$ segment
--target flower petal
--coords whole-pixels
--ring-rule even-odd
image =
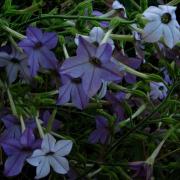
[[[55,155],[58,156],[64,156],[69,154],[72,148],[73,143],[72,142],[71,140],[59,140],[56,144],[54,148],[55,152]]]
[[[89,35],[92,42],[95,42],[100,43],[101,42],[105,34],[103,30],[101,30],[103,29],[99,27],[95,27],[90,31],[90,35]]]
[[[34,42],[37,42],[41,41],[42,37],[43,37],[43,33],[42,33],[41,29],[34,27],[28,27],[26,31],[27,37]]]
[[[20,143],[24,146],[27,147],[31,147],[35,141],[35,137],[33,133],[33,130],[30,128],[26,128],[22,135],[20,139]]]
[[[55,146],[56,140],[52,135],[48,133],[48,134],[45,135],[43,139],[41,147],[44,151],[48,153],[49,152],[54,152],[54,148]]]
[[[63,157],[52,155],[54,156],[50,156],[49,158],[49,162],[55,172],[61,174],[66,174],[69,170],[69,164],[67,159]]]
[[[58,41],[58,37],[56,33],[52,32],[44,32],[42,40],[42,43],[50,49],[52,49],[56,47]]]
[[[24,163],[26,159],[30,154],[29,153],[19,152],[7,158],[6,162],[5,163],[5,168],[4,172],[5,176],[15,176],[19,174],[19,172],[20,174],[24,165]]]

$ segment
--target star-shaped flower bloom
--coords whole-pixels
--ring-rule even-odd
[[[33,130],[29,128],[27,128],[19,139],[15,139],[11,138],[7,139],[7,138],[0,142],[0,144],[3,148],[8,157],[5,163],[5,167],[4,174],[7,176],[13,176],[18,175],[21,171],[24,165],[26,159],[31,156],[33,150],[39,148],[41,143],[41,140],[35,140],[35,137],[33,133]]]
[[[62,105],[66,103],[71,100],[74,105],[78,108],[81,109],[85,108],[88,104],[89,100],[89,98],[84,91],[83,87],[82,86],[82,79],[83,78],[79,77],[74,78],[69,76],[63,75],[61,79],[63,84],[64,85],[59,88],[59,96],[57,102],[58,105]]]
[[[60,140],[56,142],[56,140],[52,135],[48,134],[46,134],[42,142],[41,149],[38,149],[34,151],[31,157],[27,159],[27,162],[32,165],[37,167],[36,170],[36,177],[34,178],[38,179],[42,178],[48,175],[50,171],[50,165],[56,173],[62,174],[66,174],[69,170],[69,164],[67,160],[64,156],[68,155],[70,152],[72,148],[72,141],[68,140]]]
[[[118,116],[116,117],[120,120],[123,120],[125,116],[125,112],[124,110],[123,103],[125,100],[126,94],[123,92],[119,92],[115,94],[114,93],[108,92],[106,96],[107,100],[111,103],[111,105],[113,112]]]
[[[0,67],[5,67],[9,83],[13,83],[17,78],[19,71],[21,76],[21,77],[26,80],[29,80],[30,78],[29,70],[28,65],[27,56],[23,53],[19,51],[14,48],[12,48],[12,50],[11,54],[9,54],[5,52],[0,52]]]
[[[89,138],[89,142],[93,144],[100,142],[102,144],[104,144],[108,142],[110,136],[110,132],[109,125],[107,119],[105,119],[105,118],[101,116],[97,116],[96,119],[96,130],[95,130],[90,134]]]
[[[52,49],[56,47],[58,39],[56,33],[52,32],[42,32],[41,29],[33,27],[29,27],[26,31],[27,38],[23,39],[20,43],[19,41],[19,46],[23,49],[28,56],[28,63],[30,67],[30,73],[32,77],[36,76],[39,69],[41,67],[49,69],[56,69],[57,67],[57,60],[54,54],[51,50]]]
[[[151,90],[150,93],[150,97],[154,100],[158,99],[159,98],[160,100],[164,99],[167,95],[168,90],[166,86],[161,82],[151,82],[150,85]]]
[[[76,35],[75,42],[78,46],[79,43],[79,36],[83,37],[84,39],[91,43],[94,43],[95,45],[99,45],[103,39],[105,35],[105,34],[102,28],[100,27],[92,27],[94,28],[90,31],[89,36],[88,36],[82,35],[84,36],[77,34],[79,35]],[[115,48],[113,40],[110,38],[108,38],[106,42],[110,44],[113,50]]]
[[[97,92],[100,88],[103,80],[107,81],[111,81],[120,80],[122,75],[117,68],[117,66],[111,60],[112,53],[112,49],[110,45],[107,43],[102,44],[98,47],[90,43],[81,37],[79,37],[79,45],[77,51],[77,55],[73,57],[71,57],[65,60],[60,69],[61,74],[67,74],[73,77],[82,77],[82,85],[85,92],[89,97],[91,97],[97,93]]]
[[[158,7],[152,6],[149,7],[143,14],[148,21],[149,21],[145,27],[144,30],[143,37],[144,41],[149,42],[157,42],[162,37],[166,45],[170,48],[172,48],[176,43],[180,41],[180,27],[176,19],[176,17],[175,13],[176,7],[165,5],[159,5]]]

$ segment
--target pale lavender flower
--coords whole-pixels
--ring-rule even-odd
[[[54,54],[51,50],[52,49],[56,47],[58,40],[57,34],[53,32],[42,32],[41,29],[33,27],[29,27],[28,29],[27,27],[26,33],[27,37],[20,42],[19,41],[19,46],[23,49],[28,56],[28,64],[30,67],[30,73],[32,77],[36,76],[39,69],[41,67],[49,69],[56,69],[57,67],[57,60]]]
[[[39,148],[41,143],[41,140],[35,140],[35,137],[33,133],[33,130],[29,128],[27,128],[23,133],[19,139],[15,139],[11,138],[7,139],[7,138],[0,142],[0,144],[3,148],[4,152],[6,153],[8,157],[5,163],[5,167],[4,172],[5,176],[15,176],[21,173],[23,167],[26,159],[31,156],[33,150]]]
[[[77,51],[77,55],[73,57],[71,57],[65,60],[65,61],[62,65],[60,71],[63,74],[67,74],[73,77],[78,77],[82,76],[82,85],[85,92],[89,97],[91,97],[97,93],[97,92],[100,88],[103,80],[107,81],[111,81],[120,80],[122,76],[121,72],[119,72],[119,70],[115,64],[111,60],[112,53],[112,49],[110,45],[107,43],[105,43],[97,47],[87,41],[81,37],[79,37],[79,45]]]
[[[144,41],[149,42],[156,42],[162,38],[167,46],[170,48],[172,48],[176,43],[180,41],[180,27],[176,19],[176,15],[175,13],[176,7],[165,5],[159,5],[158,7],[152,6],[149,7],[143,14],[148,21],[149,21],[145,27],[144,30],[143,37]]]
[[[14,48],[12,48],[12,50],[10,54],[9,54],[5,52],[0,52],[0,67],[5,67],[9,83],[13,83],[17,78],[18,77],[18,73],[20,73],[21,77],[26,80],[30,80],[30,77],[28,65],[27,56],[23,53],[19,51]]]
[[[68,161],[64,156],[68,155],[70,152],[72,148],[72,141],[68,140],[60,140],[56,142],[56,140],[52,135],[48,134],[46,134],[42,141],[41,148],[34,151],[31,157],[27,159],[27,162],[33,166],[36,166],[36,177],[34,178],[39,179],[45,177],[49,174],[50,170],[50,165],[56,173],[62,174],[66,174],[69,170],[69,165]]]
[[[153,100],[160,99],[160,100],[164,99],[167,95],[168,90],[166,86],[161,82],[151,82],[150,85],[151,90],[150,92],[150,96]]]

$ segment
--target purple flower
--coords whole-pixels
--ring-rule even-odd
[[[150,165],[144,161],[138,161],[134,162],[127,163],[129,164],[129,168],[134,171],[135,171],[135,174],[133,175],[133,179],[137,177],[143,177],[144,179],[145,180],[151,180],[153,174],[153,170],[151,165]]]
[[[168,70],[164,68],[161,70],[163,70],[164,80],[167,84],[172,85],[173,82],[169,75]]]
[[[31,156],[33,150],[34,150],[40,147],[41,143],[41,140],[35,140],[35,137],[33,133],[33,130],[29,128],[27,128],[19,139],[14,139],[12,138],[6,139],[0,143],[3,148],[4,152],[6,153],[8,157],[5,163],[5,167],[4,172],[5,176],[14,176],[19,174],[20,173],[21,173],[23,167],[26,159]]]
[[[42,122],[43,120],[43,124],[46,128],[48,124],[48,122],[50,119],[51,115],[49,111],[47,110],[43,112],[41,118]],[[61,128],[62,124],[61,121],[60,121],[56,119],[54,119],[52,126],[52,130],[55,131],[56,131]]]
[[[110,133],[109,126],[107,119],[105,119],[105,118],[101,116],[97,116],[96,119],[96,130],[95,130],[90,134],[89,138],[89,142],[93,144],[95,144],[99,142],[102,144],[104,144],[108,143],[110,137]]]
[[[116,52],[114,56],[115,58],[116,59],[126,65],[134,69],[138,69],[140,66],[142,62],[142,60],[137,58],[130,58],[124,55],[121,54],[123,53]],[[128,73],[127,73],[124,75],[124,79],[127,83],[132,84],[136,82],[136,76],[132,74]],[[116,61],[115,59],[114,63]]]
[[[164,99],[167,95],[168,90],[166,86],[161,82],[151,82],[150,85],[151,90],[150,93],[150,97],[154,100],[158,99],[159,98],[160,100]]]
[[[28,63],[30,67],[30,73],[32,77],[36,76],[39,69],[41,67],[49,69],[56,69],[57,67],[57,60],[53,52],[51,51],[50,50],[56,47],[58,39],[56,33],[52,32],[46,32],[42,33],[41,29],[33,27],[29,27],[26,31],[27,38],[23,39],[20,43],[19,41],[19,46],[25,51],[28,56]]]
[[[123,103],[125,100],[125,96],[127,95],[123,92],[119,92],[115,94],[110,92],[109,91],[106,95],[107,100],[111,103],[111,105],[113,112],[118,116],[116,117],[120,120],[123,120],[124,119],[125,111],[124,113]]]
[[[86,95],[84,90],[82,86],[82,79],[83,78],[79,77],[74,78],[69,76],[63,75],[62,76],[61,80],[62,78],[63,87],[62,85],[59,89],[59,96],[57,102],[58,105],[62,105],[70,101],[72,101],[72,102],[77,108],[81,109],[85,108],[88,104],[89,100],[89,97]]]
[[[6,115],[2,117],[1,118],[1,119],[4,124],[6,128],[4,132],[1,134],[0,141],[1,142],[2,140],[12,138],[19,139],[19,138],[21,135],[21,127],[20,120],[18,119],[14,116],[10,114],[9,114],[7,115]],[[34,121],[30,119],[26,119],[25,122],[26,127],[31,128],[32,128],[32,129],[36,127],[35,121]]]
[[[13,83],[17,78],[19,71],[21,76],[21,77],[26,80],[29,80],[30,78],[28,65],[27,56],[23,53],[22,53],[14,48],[12,48],[12,50],[11,54],[9,54],[5,52],[0,52],[0,67],[5,67],[8,78],[9,83]]]
[[[107,81],[111,81],[120,80],[122,75],[121,74],[114,63],[111,60],[112,53],[112,49],[110,45],[107,43],[105,43],[97,47],[83,39],[82,37],[79,37],[79,45],[77,51],[77,56],[71,57],[66,60],[65,61],[62,65],[61,69],[60,70],[62,74],[67,74],[73,77],[82,77],[82,85],[85,92],[89,97],[91,97],[97,93],[97,92],[100,88],[103,80]]]

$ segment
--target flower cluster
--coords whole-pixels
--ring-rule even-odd
[[[180,76],[180,55],[179,51],[180,39],[180,28],[176,14],[178,10],[177,1],[172,0],[166,4],[162,0],[160,5],[145,0],[128,2],[115,0],[97,1],[82,1],[78,0],[75,2],[66,0],[62,2],[49,0],[48,2],[40,1],[35,1],[29,6],[30,1],[22,3],[18,0],[16,2],[6,1],[0,2],[1,11],[0,28],[1,33],[0,44],[0,142],[3,167],[2,178],[20,176],[24,179],[39,179],[43,178],[56,179],[127,179],[141,178],[149,180],[157,176],[160,180],[167,176],[173,179],[178,174],[175,162],[177,158],[175,154],[178,148],[179,117],[180,97],[179,92]],[[162,164],[172,160],[173,166],[169,163],[166,170]],[[169,137],[166,148],[162,149],[166,142]],[[156,163],[156,157],[160,157]],[[176,173],[172,177],[171,172]],[[156,169],[154,163],[158,164]]]

